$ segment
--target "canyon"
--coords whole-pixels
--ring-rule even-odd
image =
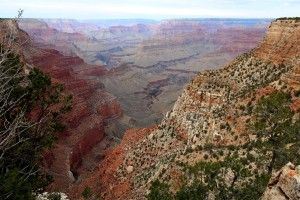
[[[236,146],[237,155],[244,155],[244,150],[240,147],[256,137],[247,130],[247,124],[254,120],[247,108],[255,105],[259,98],[276,90],[292,91],[293,104],[290,106],[298,113],[299,99],[295,94],[300,88],[299,79],[299,22],[294,20],[277,20],[271,24],[266,36],[262,41],[270,20],[229,20],[223,19],[148,21],[143,24],[130,21],[125,25],[114,25],[115,21],[108,22],[101,27],[98,22],[79,22],[75,20],[46,20],[24,19],[19,22],[19,27],[29,34],[23,33],[27,43],[22,52],[27,68],[38,67],[51,76],[53,82],[63,83],[68,94],[72,94],[74,99],[73,109],[63,120],[68,127],[53,149],[45,152],[45,163],[49,172],[54,178],[54,183],[50,186],[51,191],[63,190],[73,199],[80,199],[84,187],[90,187],[93,193],[105,199],[145,199],[150,190],[152,182],[159,179],[170,186],[171,191],[176,192],[184,185],[181,177],[195,178],[183,166],[192,166],[205,160],[208,164],[224,160],[230,154],[232,146]],[[250,164],[260,173],[263,169]],[[228,62],[238,55],[233,61]],[[229,174],[231,169],[226,169]]]
[[[150,192],[151,183],[156,180],[160,180],[168,185],[171,191],[175,192],[189,184],[195,179],[197,173],[201,173],[201,166],[218,166],[213,164],[229,162],[229,166],[225,165],[218,176],[224,176],[225,182],[224,188],[228,182],[243,184],[243,178],[234,175],[235,173],[230,156],[234,157],[234,163],[240,163],[247,154],[247,160],[243,166],[257,174],[262,174],[265,169],[254,164],[250,157],[258,159],[259,151],[255,148],[249,151],[245,148],[255,140],[256,136],[249,130],[249,126],[255,119],[252,114],[252,109],[261,97],[270,94],[275,91],[279,90],[291,93],[292,107],[299,114],[299,98],[296,94],[300,87],[299,73],[300,65],[300,44],[299,37],[300,25],[299,21],[291,19],[273,21],[265,38],[256,48],[239,56],[219,70],[207,70],[199,73],[187,86],[177,100],[174,106],[158,124],[148,128],[138,128],[127,131],[119,145],[111,150],[106,151],[106,156],[93,175],[83,181],[81,185],[74,186],[74,195],[80,195],[75,191],[82,191],[85,186],[89,186],[95,194],[101,195],[103,199],[145,199]],[[292,164],[288,164],[271,179],[262,199],[287,199],[287,195],[293,199],[299,199],[298,193],[294,188],[299,186],[298,171]],[[218,193],[212,191],[210,195],[212,200]],[[299,162],[296,157],[289,158],[295,162]],[[253,191],[259,189],[253,187]]]
[[[254,48],[263,37],[269,25],[270,19],[186,19],[157,21],[151,20],[102,20],[87,21],[44,19],[39,20],[33,19],[22,19],[19,23],[21,29],[25,30],[30,36],[34,46],[44,49],[54,49],[67,56],[77,56],[83,59],[88,64],[101,66],[106,69],[106,73],[98,74],[91,69],[83,69],[81,73],[94,77],[100,77],[107,91],[115,96],[120,104],[129,127],[146,127],[159,122],[169,109],[170,110],[188,82],[200,71],[208,69],[217,69],[238,55]],[[112,133],[119,138],[124,134],[123,130],[118,130]]]

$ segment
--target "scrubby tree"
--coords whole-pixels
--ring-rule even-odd
[[[169,191],[169,186],[167,184],[163,183],[158,180],[154,180],[156,181],[153,181],[151,186],[150,189],[151,190],[149,194],[147,195],[147,199],[150,200],[172,200],[173,198]]]
[[[2,20],[0,23],[0,89],[0,199],[34,199],[33,193],[44,188],[49,183],[50,177],[41,171],[42,152],[46,148],[50,147],[57,135],[57,131],[62,131],[64,128],[60,121],[61,115],[71,109],[71,105],[72,97],[63,94],[63,86],[59,84],[53,84],[50,77],[44,74],[40,69],[33,68],[28,69],[30,73],[25,73],[24,65],[21,61],[21,56],[17,54],[22,47],[18,45],[18,39],[16,35],[16,29],[10,26],[15,21]]]

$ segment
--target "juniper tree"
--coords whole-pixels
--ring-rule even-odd
[[[12,26],[16,21],[2,20],[0,23],[0,86],[0,199],[34,199],[33,192],[44,188],[49,182],[49,176],[41,171],[42,151],[53,143],[56,136],[56,131],[61,131],[64,127],[60,121],[61,115],[71,109],[71,97],[64,94],[62,85],[58,84],[53,84],[50,77],[44,74],[41,70],[34,68],[29,69],[30,73],[25,73],[24,63],[21,62],[21,57],[18,53],[22,48],[18,43],[16,31]]]
[[[253,124],[254,132],[257,136],[258,142],[263,143],[262,149],[266,152],[271,152],[270,160],[268,166],[268,173],[271,173],[274,168],[281,167],[290,161],[298,163],[298,159],[300,135],[300,123],[299,119],[295,118],[295,113],[292,111],[290,106],[292,102],[290,93],[286,93],[282,91],[275,91],[268,96],[260,99],[257,104],[254,110],[254,115],[256,119],[255,123]]]

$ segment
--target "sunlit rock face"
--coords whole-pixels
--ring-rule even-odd
[[[272,28],[267,31],[266,39],[256,48],[255,55],[259,58],[265,60],[271,60],[275,63],[280,63],[292,60],[292,62],[299,64],[299,46],[300,46],[298,37],[300,33],[300,26],[298,21],[292,20],[278,20],[272,23]]]
[[[97,135],[96,130],[104,130],[107,124],[103,119],[125,118],[125,123],[135,126],[144,126],[155,123],[159,124],[148,128],[138,128],[127,131],[119,146],[111,150],[107,149],[97,156],[99,162],[95,168],[90,168],[90,172],[79,185],[70,185],[70,197],[79,198],[85,186],[89,185],[95,193],[106,199],[143,199],[149,191],[151,181],[161,177],[176,191],[182,184],[180,177],[185,175],[178,163],[182,162],[193,164],[205,160],[212,162],[217,160],[213,157],[206,159],[204,151],[197,151],[198,147],[210,143],[216,146],[241,145],[255,136],[248,132],[246,121],[252,117],[240,108],[254,98],[253,107],[260,97],[281,88],[283,83],[290,91],[299,90],[299,42],[298,33],[299,21],[277,21],[272,24],[265,38],[257,48],[239,56],[219,70],[222,65],[236,55],[256,46],[265,31],[261,26],[249,27],[221,26],[220,24],[214,27],[187,22],[171,21],[137,28],[115,27],[105,30],[105,38],[112,42],[109,46],[105,46],[99,35],[91,39],[96,43],[92,46],[100,59],[95,61],[96,54],[87,54],[87,44],[77,45],[82,60],[66,61],[72,63],[71,72],[83,82],[74,83],[68,88],[82,98],[80,116],[86,116],[86,120],[75,120],[82,117],[75,117],[71,124],[72,130],[66,135],[72,139],[70,149],[64,149],[65,143],[57,148],[59,152],[69,151],[68,157],[57,158],[71,160],[67,167],[63,164],[55,167],[59,171],[63,168],[70,172],[60,177],[67,177],[72,183],[82,171],[80,164],[91,149],[98,141],[104,142],[105,137]],[[72,131],[88,131],[83,137],[72,137]],[[299,107],[299,100],[293,95],[294,101],[291,107],[296,111]],[[113,96],[104,92],[104,86],[111,93],[118,97],[119,105]],[[56,66],[54,74],[67,73]],[[105,65],[98,68],[97,61]],[[138,39],[130,34],[135,31]],[[84,61],[90,65],[78,64]],[[204,69],[213,69],[215,70],[200,71]],[[163,121],[159,120],[164,113]],[[98,114],[103,120],[99,121]],[[89,138],[96,138],[90,142]],[[218,159],[225,159],[221,155]],[[247,40],[252,38],[254,42]],[[195,150],[189,153],[190,149]]]

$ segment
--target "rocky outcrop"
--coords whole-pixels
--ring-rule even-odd
[[[116,99],[112,99],[114,100],[104,102],[97,106],[97,113],[102,116],[106,119],[108,119],[116,117],[121,117],[122,115],[122,111],[120,106]]]
[[[300,199],[300,166],[295,166],[291,163],[289,163],[277,172],[273,174],[269,182],[265,192],[261,198],[260,200],[296,200]]]

